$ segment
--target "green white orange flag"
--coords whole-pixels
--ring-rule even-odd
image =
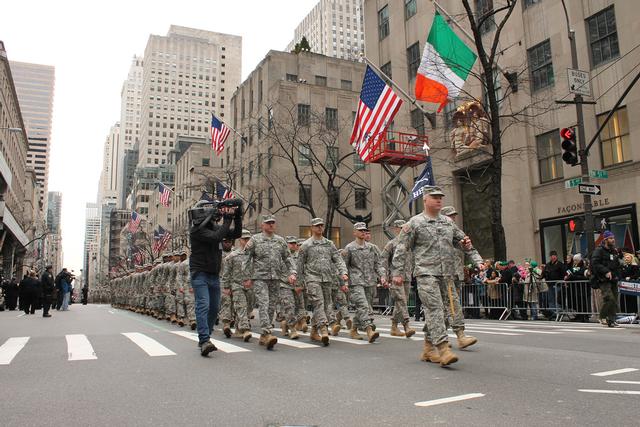
[[[416,80],[415,93],[417,100],[439,104],[439,113],[449,100],[456,97],[463,86],[476,60],[477,56],[453,31],[442,16],[436,11],[423,53]]]

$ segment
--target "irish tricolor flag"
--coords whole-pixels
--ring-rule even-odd
[[[450,28],[443,17],[436,11],[434,18],[423,53],[416,80],[415,95],[418,100],[439,104],[438,113],[446,104],[448,99],[453,99],[458,95],[472,68],[477,57]]]

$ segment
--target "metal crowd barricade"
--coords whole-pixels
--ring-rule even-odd
[[[584,322],[588,322],[591,317],[598,314],[597,310],[599,305],[596,296],[592,291],[589,281],[561,281],[556,283],[555,290],[557,295],[556,302],[555,321],[561,321],[567,319],[571,319]],[[551,286],[548,291],[551,291]]]
[[[492,319],[503,320],[508,316],[511,303],[511,296],[507,284],[501,283],[493,285],[491,284],[469,284],[463,283],[459,289],[460,304],[463,310],[465,317],[472,318],[480,318],[483,313],[485,317]]]

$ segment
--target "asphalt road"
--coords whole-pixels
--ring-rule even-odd
[[[70,312],[53,312],[53,318],[0,311],[0,424],[6,426],[55,425],[154,425],[274,426],[295,425],[333,426],[518,425],[599,425],[638,426],[640,397],[640,326],[634,325],[612,330],[593,324],[472,320],[467,323],[469,333],[479,338],[479,343],[466,351],[456,351],[462,360],[448,368],[419,361],[422,333],[410,339],[388,337],[389,318],[379,318],[376,325],[383,336],[376,344],[356,344],[342,332],[343,341],[332,341],[327,348],[313,344],[306,336],[291,346],[282,339],[271,352],[256,343],[224,338],[217,330],[215,340],[228,344],[208,358],[201,357],[188,329],[103,305],[73,305]]]

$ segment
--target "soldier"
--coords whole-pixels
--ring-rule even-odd
[[[401,286],[393,285],[390,289],[391,295],[394,300],[394,311],[392,320],[390,336],[406,336],[408,339],[416,333],[409,325],[409,314],[407,304],[411,283],[413,264],[412,254],[408,254],[403,272],[403,276],[404,280]],[[405,221],[403,220],[395,220],[392,229],[396,236],[386,244],[382,252],[382,262],[386,272],[390,272],[391,264],[396,247],[398,243],[398,236]],[[404,329],[404,333],[398,329],[398,324],[402,324]]]
[[[173,253],[167,255],[168,260],[167,269],[167,288],[168,292],[165,298],[165,312],[169,321],[173,324],[177,323],[177,283],[176,281],[178,266],[180,259],[178,255]]]
[[[458,348],[463,349],[476,343],[477,339],[472,336],[466,336],[464,333],[465,328],[463,311],[460,305],[459,295],[464,277],[464,259],[465,255],[463,251],[456,247],[454,250],[456,255],[453,260],[454,262],[454,274],[453,278],[455,285],[452,289],[452,298],[451,303],[456,313],[460,313],[459,316],[452,316],[450,304],[444,304],[444,308],[446,317],[446,322],[450,324],[452,329],[458,338]],[[447,217],[455,224],[458,213],[453,206],[446,206],[441,209],[441,214]]]
[[[236,330],[236,336],[240,336],[247,343],[251,338],[251,326],[249,321],[248,296],[251,290],[251,283],[243,284],[246,277],[246,273],[243,269],[243,265],[246,259],[245,248],[252,234],[247,230],[243,229],[242,234],[239,240],[239,247],[236,247],[225,259],[221,272],[221,280],[225,288],[229,289],[232,295],[235,312]]]
[[[288,283],[287,271],[283,271],[283,275],[281,279],[279,294],[280,300],[280,305],[282,309],[283,319],[281,323],[282,336],[288,336],[292,339],[299,339],[297,329],[301,324],[301,313],[296,311],[296,298],[302,295],[302,285],[298,280],[295,285]],[[294,236],[286,236],[286,240],[293,264],[296,265],[298,256],[297,243],[297,238]]]
[[[358,334],[358,328],[367,332],[368,342],[373,343],[380,335],[375,330],[375,326],[373,321],[372,302],[378,276],[380,276],[383,286],[386,282],[384,269],[380,261],[379,251],[372,244],[365,241],[366,233],[368,229],[365,223],[359,222],[354,225],[354,241],[350,243],[344,248],[343,255],[350,280],[350,300],[355,305],[356,313],[350,333],[351,338],[361,340],[362,336]]]
[[[164,315],[164,302],[165,270],[162,258],[157,258],[154,262],[152,273],[152,281],[154,288],[155,302],[154,313],[154,317],[159,320],[163,320],[165,316]]]
[[[234,319],[234,303],[230,283],[228,283],[230,278],[226,277],[222,274],[225,268],[226,257],[231,253],[235,243],[234,239],[229,239],[225,238],[222,242],[222,258],[220,272],[220,284],[222,291],[219,316],[223,323],[223,333],[227,338],[231,338],[231,324]]]
[[[259,343],[268,349],[272,349],[278,339],[271,334],[272,322],[279,291],[280,281],[283,274],[288,273],[288,282],[293,285],[296,281],[296,270],[286,243],[285,239],[275,233],[275,218],[271,215],[264,215],[262,221],[262,233],[252,236],[246,246],[245,250],[247,257],[242,269],[247,272],[251,279],[246,280],[245,285],[253,284],[259,308],[260,321],[262,332]]]
[[[189,260],[185,251],[183,250],[180,254],[180,261],[178,269],[178,277],[179,291],[181,296],[178,300],[179,304],[178,307],[181,311],[181,315],[178,324],[181,326],[188,324],[192,330],[196,330],[195,305],[195,300],[192,287],[190,285]]]
[[[440,214],[444,194],[438,186],[423,187],[423,196],[424,212],[411,218],[402,228],[392,262],[392,275],[394,284],[398,286],[404,282],[403,274],[406,264],[406,260],[411,250],[414,258],[414,275],[417,279],[419,294],[426,311],[425,342],[421,359],[425,361],[439,362],[442,367],[456,362],[459,358],[449,349],[443,304],[452,304],[453,290],[452,277],[455,273],[454,246],[462,248],[481,269],[482,259],[472,246],[470,240],[452,221]],[[452,310],[453,317],[461,316],[461,312]]]
[[[308,323],[307,302],[307,296],[303,281],[299,284],[303,291],[295,294],[295,304],[296,316],[298,317],[299,321],[295,328],[299,331],[307,332],[308,328],[307,323]],[[299,254],[299,250],[305,239],[300,239],[296,239],[296,244],[290,243],[288,245],[294,259],[294,264],[297,264],[297,259]]]
[[[330,325],[334,336],[338,335],[341,326],[336,320],[332,293],[334,286],[336,268],[342,281],[342,292],[346,291],[348,287],[348,278],[346,265],[332,241],[323,236],[324,228],[324,221],[320,218],[312,218],[311,223],[312,237],[305,241],[300,249],[297,264],[297,269],[299,276],[302,280],[313,308],[313,314],[311,330],[311,340],[321,341],[325,346],[329,344],[329,335],[326,325]]]

